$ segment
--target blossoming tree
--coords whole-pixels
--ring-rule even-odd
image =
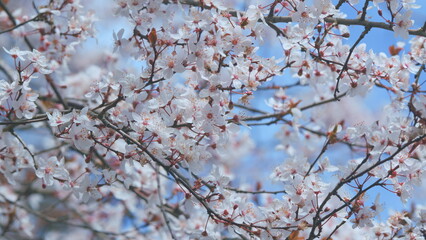
[[[378,239],[424,239],[426,235],[426,205],[420,201],[426,169],[426,80],[424,75],[426,60],[426,23],[419,29],[414,29],[413,10],[420,7],[412,0],[267,0],[263,1],[187,0],[122,0],[97,2],[80,0],[0,1],[0,42],[2,46],[0,64],[0,233],[2,239]],[[268,160],[253,153],[258,143],[250,133],[260,126],[275,132],[276,143],[269,151],[279,150],[281,163],[270,169],[265,167]],[[362,40],[380,29],[408,40],[389,47],[388,53],[376,52]],[[386,102],[380,114],[367,116],[363,98],[377,99],[378,91]],[[241,170],[238,164],[244,157],[255,165],[256,173]],[[381,191],[399,200],[391,204],[379,197]],[[105,13],[114,27],[97,29],[96,24],[106,21]],[[267,181],[252,181],[262,171],[269,171]],[[99,45],[108,37],[114,43],[105,48]],[[389,207],[397,208],[391,214],[382,214]],[[276,45],[271,56],[264,52]],[[99,44],[86,45],[94,38]],[[266,101],[258,101],[265,95],[269,96]]]

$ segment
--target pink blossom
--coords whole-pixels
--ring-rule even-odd
[[[54,156],[51,157],[47,159],[41,158],[38,159],[37,163],[36,176],[43,179],[43,185],[45,186],[49,186],[53,185],[55,179],[62,182],[69,181],[69,175],[68,171],[64,168],[63,164],[61,163],[63,160],[58,161],[58,159]]]
[[[402,14],[398,13],[396,16],[395,20],[395,24],[393,27],[394,33],[395,31],[395,36],[400,36],[405,39],[408,38],[408,29],[413,25],[414,21],[410,19],[411,17],[412,11],[406,11],[406,12]]]

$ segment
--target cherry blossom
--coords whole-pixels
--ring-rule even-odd
[[[22,60],[20,61],[24,61],[26,59],[23,57],[29,53],[26,51],[22,51],[17,47],[12,48],[8,50],[4,47],[3,48],[6,53],[7,53],[13,57],[11,58]]]
[[[398,13],[396,16],[395,21],[395,26],[393,27],[394,33],[395,31],[395,36],[399,36],[398,35],[404,38],[408,38],[408,28],[409,28],[413,25],[414,21],[410,19],[412,12],[413,11],[406,11],[406,12],[402,14]],[[397,1],[392,1],[395,2]]]
[[[306,6],[304,1],[300,1],[296,8],[295,14],[294,12],[292,15],[292,20],[295,22],[299,23],[299,26],[303,28],[307,28],[308,26],[312,26],[317,20],[314,15],[314,10],[312,6]]]
[[[15,87],[15,82],[11,83],[8,83],[8,82],[4,80],[0,80],[0,86],[1,96],[0,101],[6,100],[6,99],[10,98],[14,91]]]
[[[43,186],[51,186],[54,182],[54,180],[63,181],[61,182],[69,181],[69,174],[67,171],[60,162],[64,161],[63,160],[59,160],[54,156],[51,157],[47,159],[41,158],[40,157],[36,163],[37,169],[36,168],[36,173],[37,177],[42,178],[43,182]]]
[[[426,35],[423,28],[415,29],[414,18],[420,16],[422,4],[413,0],[356,0],[342,1],[262,0],[256,1],[224,0],[129,0],[103,1],[53,0],[27,7],[25,1],[0,0],[0,37],[5,56],[0,61],[0,236],[9,239],[58,239],[71,237],[81,239],[419,239],[425,236],[424,182],[426,163],[426,100],[424,78],[426,58]],[[380,38],[380,47],[370,41]]]
[[[71,113],[65,114],[65,115],[61,113],[56,109],[55,109],[52,114],[51,114],[47,112],[46,114],[49,119],[49,122],[50,126],[54,127],[57,126],[64,124],[68,122],[72,119],[72,115]]]

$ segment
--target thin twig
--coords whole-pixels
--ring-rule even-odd
[[[173,232],[173,231],[170,225],[170,221],[165,212],[164,207],[162,195],[161,190],[161,185],[159,175],[160,170],[157,166],[156,172],[157,170],[156,178],[157,182],[157,186],[158,196],[160,204],[159,207],[161,211],[164,218],[165,223],[167,227],[172,238],[172,239],[176,240],[177,239]]]
[[[328,138],[325,143],[320,152],[314,161],[311,163],[309,168],[304,177],[305,179],[308,176],[315,165],[319,160],[324,153],[325,153],[330,142],[330,141]]]
[[[35,156],[34,155],[21,138],[21,137],[17,135],[13,129],[9,131],[11,132],[10,133],[19,141],[22,146],[30,155],[33,160],[34,164],[34,166],[37,170],[38,169],[38,165],[35,159]]]
[[[0,31],[0,35],[14,30],[28,23],[33,21],[37,21],[41,16],[42,15],[38,15],[28,20],[13,26],[13,27],[10,28],[3,31]]]
[[[343,66],[337,78],[337,81],[335,87],[334,94],[334,98],[339,101],[339,97],[337,95],[337,94],[339,91],[339,84],[343,74],[348,68],[348,63],[352,54],[356,47],[359,43],[366,35],[371,29],[370,25],[369,27],[368,25],[361,34],[357,40],[350,49],[349,52],[349,53]]]

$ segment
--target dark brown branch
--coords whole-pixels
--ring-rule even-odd
[[[225,189],[238,193],[249,194],[281,194],[281,193],[286,194],[287,192],[285,190],[275,191],[260,190],[256,191],[252,191],[237,189],[238,188],[225,187]]]
[[[363,5],[362,13],[360,19],[360,20],[365,21],[365,19],[367,12],[367,8],[370,1],[371,0],[365,0],[364,7]]]
[[[393,31],[392,26],[387,23],[381,22],[367,21],[359,19],[354,19],[336,18],[326,17],[328,18],[324,18],[324,21],[328,23],[335,23],[339,25],[354,26],[363,26],[367,28],[377,28],[386,30]],[[276,23],[287,23],[292,22],[292,18],[287,16],[285,17],[276,16],[267,20]],[[426,37],[426,33],[422,28],[418,28],[420,29],[408,30],[409,35]]]
[[[345,4],[346,0],[339,0],[339,1],[335,7],[337,9],[339,9],[343,4],[344,2]]]
[[[351,26],[363,26],[366,28],[377,28],[386,30],[393,31],[392,26],[389,24],[384,22],[380,22],[368,21],[360,19],[354,19],[336,18],[328,17],[323,20],[328,23],[334,23],[342,25]],[[265,16],[265,20],[267,20],[273,23],[288,23],[293,22],[291,17],[287,16],[279,16],[269,17]],[[422,27],[418,29],[408,30],[409,35],[426,37],[426,31]],[[201,2],[193,0],[181,0],[180,2],[186,5],[195,6],[199,7]],[[230,11],[229,13],[235,17],[237,15],[237,11]],[[339,7],[346,1],[340,1],[337,6]],[[171,2],[166,0],[162,3],[169,3]]]

